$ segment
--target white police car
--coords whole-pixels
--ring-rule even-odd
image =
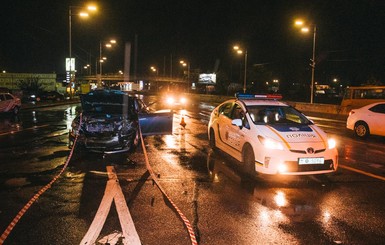
[[[211,148],[218,148],[241,162],[245,171],[249,174],[253,175],[257,173],[293,175],[324,174],[336,171],[338,166],[338,153],[335,140],[328,138],[327,134],[317,126],[303,114],[287,104],[277,101],[282,96],[272,95],[260,95],[240,94],[235,98],[224,102],[215,108],[211,114],[208,131]]]

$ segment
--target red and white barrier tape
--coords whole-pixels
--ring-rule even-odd
[[[174,209],[178,214],[183,221],[184,224],[188,231],[191,243],[191,244],[195,245],[199,245],[193,228],[189,220],[188,219],[181,211],[167,194],[160,184],[159,185],[158,179],[156,175],[150,165],[147,153],[141,132],[140,133],[141,141],[142,148],[144,153],[146,167],[150,174],[153,180],[159,189],[162,193],[168,200],[171,204]],[[139,131],[140,131],[140,127],[139,126]]]
[[[76,144],[79,132],[77,132],[72,149],[71,150],[69,156],[60,172],[46,185],[35,194],[28,202],[18,213],[5,230],[2,234],[0,238],[0,245],[2,245],[11,232],[18,222],[30,207],[45,191],[49,189],[52,185],[61,175],[67,167],[70,160],[71,160]],[[82,114],[80,114],[80,118],[79,131],[81,126],[82,118]]]

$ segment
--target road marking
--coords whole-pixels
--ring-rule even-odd
[[[94,244],[100,233],[102,229],[107,217],[113,200],[115,204],[117,210],[121,226],[123,233],[123,244],[136,244],[140,245],[141,243],[135,227],[127,205],[114,168],[113,166],[107,166],[108,181],[106,187],[105,192],[100,205],[93,221],[86,234],[82,240],[80,244],[83,245],[87,245]]]
[[[97,244],[106,244],[113,245],[120,244],[120,240],[122,240],[124,238],[121,232],[118,232],[116,231],[100,239]]]
[[[339,167],[355,172],[368,176],[374,178],[385,181],[385,177],[384,177],[377,175],[367,172],[360,170],[344,165],[340,164]]]

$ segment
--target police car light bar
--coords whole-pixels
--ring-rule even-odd
[[[252,94],[236,93],[236,98],[241,99],[282,99],[282,95],[278,94]]]

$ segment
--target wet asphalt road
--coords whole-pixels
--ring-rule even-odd
[[[243,176],[236,161],[220,152],[209,150],[207,136],[208,115],[214,104],[192,102],[185,109],[184,119],[187,124],[185,128],[180,126],[181,118],[180,108],[175,108],[173,135],[148,137],[144,139],[149,161],[163,188],[171,199],[190,221],[200,244],[382,244],[385,239],[385,209],[384,205],[385,181],[385,140],[380,137],[370,137],[367,141],[356,140],[344,127],[344,121],[320,118],[315,115],[311,118],[339,141],[340,169],[332,176],[274,177],[260,176],[254,179]],[[146,169],[143,148],[130,155],[106,155],[87,153],[73,155],[60,177],[34,202],[17,223],[5,240],[5,244],[80,244],[91,225],[104,197],[108,179],[107,166],[113,166],[138,235],[142,244],[191,244],[190,240],[183,222],[151,179]],[[62,170],[70,152],[67,146],[68,127],[76,112],[76,105],[61,105],[61,106],[22,111],[18,117],[0,116],[0,234],[4,231],[24,205]],[[97,238],[97,244],[123,244],[121,237],[122,227],[114,201]],[[153,103],[157,97],[145,97],[146,102]],[[163,105],[153,104],[160,109]]]

